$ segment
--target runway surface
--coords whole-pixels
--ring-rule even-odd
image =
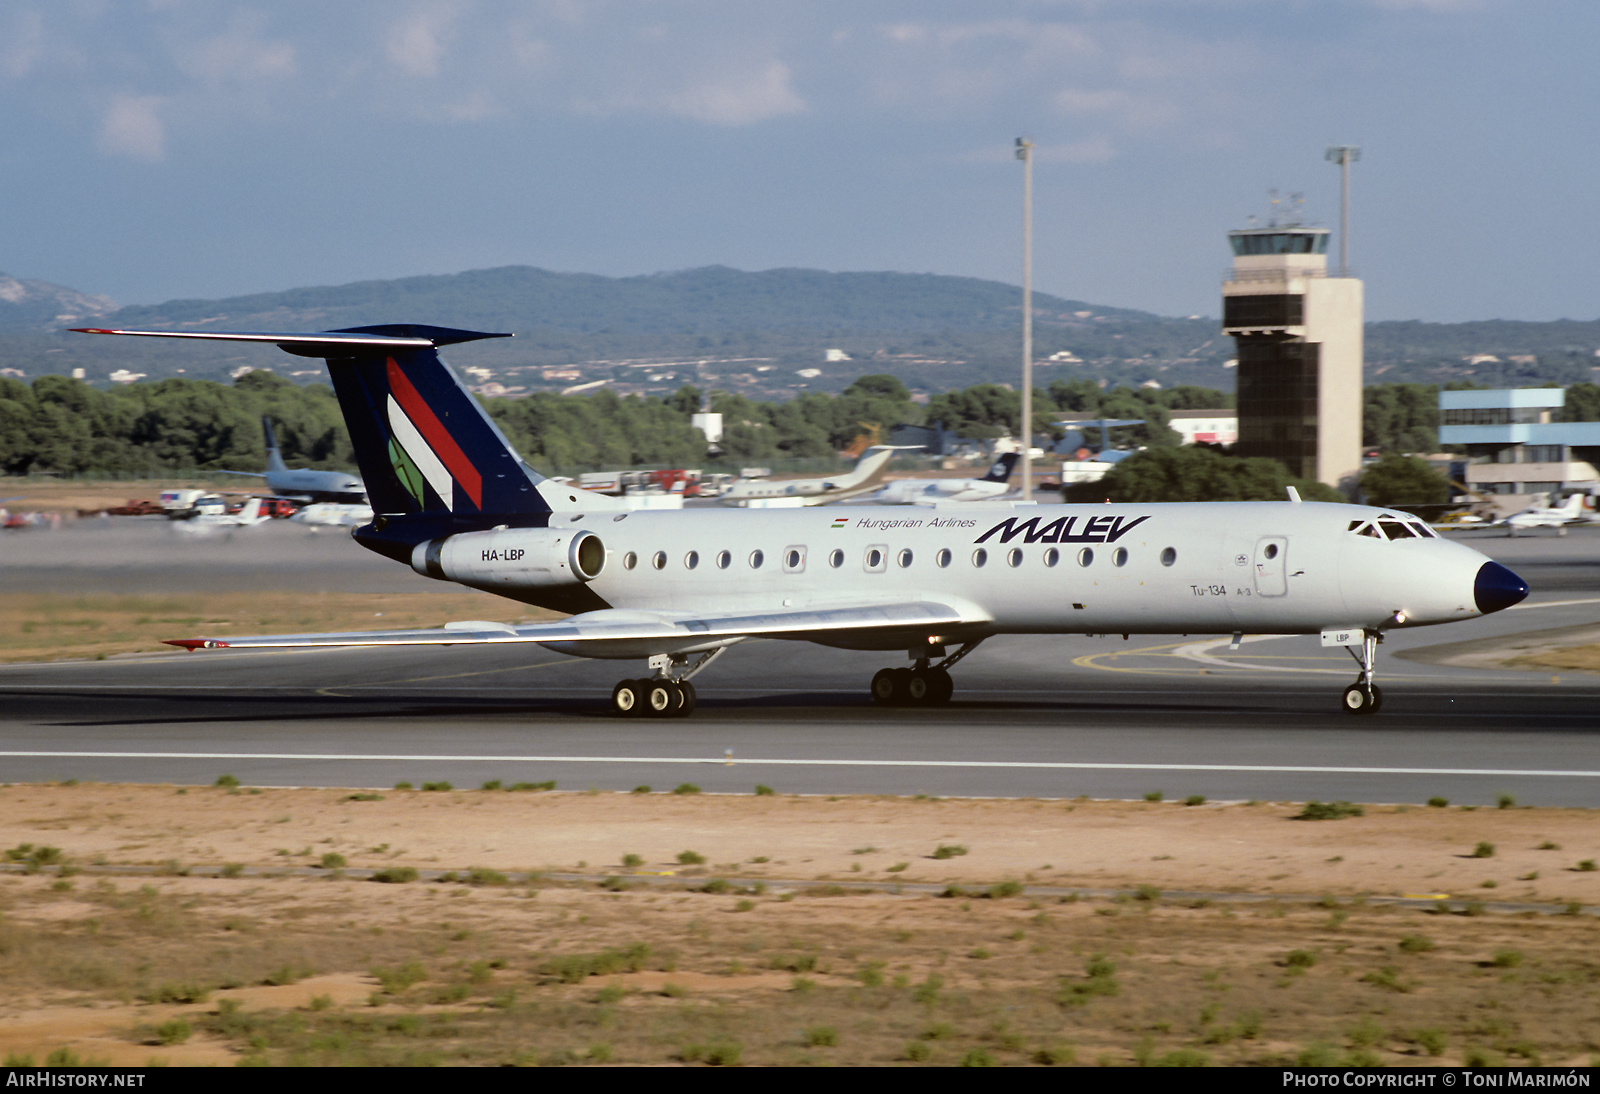
[[[619,719],[606,713],[611,685],[642,665],[572,660],[537,649],[478,648],[174,654],[93,662],[0,666],[0,778],[209,783],[225,771],[256,785],[388,786],[446,779],[457,787],[555,779],[562,788],[667,789],[688,781],[708,791],[748,792],[759,782],[784,792],[1136,798],[1150,791],[1224,799],[1492,802],[1506,792],[1523,804],[1600,806],[1600,676],[1484,667],[1485,652],[1548,641],[1600,640],[1600,528],[1561,536],[1460,536],[1523,575],[1535,593],[1520,607],[1472,623],[1392,634],[1381,650],[1378,678],[1387,700],[1376,718],[1352,718],[1337,708],[1355,666],[1343,649],[1323,650],[1315,637],[1253,638],[1231,651],[1225,638],[995,638],[958,666],[953,704],[932,710],[874,708],[865,693],[872,671],[895,660],[788,643],[752,642],[736,647],[697,678],[701,709],[689,720]],[[340,582],[427,589],[432,584],[343,541],[325,538],[284,560],[185,552],[185,574],[205,583],[247,570],[262,587],[320,569],[318,552],[335,555]],[[6,584],[57,579],[68,566],[94,571],[95,548],[83,560],[61,550],[8,558]],[[159,551],[140,561],[140,583],[162,581]]]

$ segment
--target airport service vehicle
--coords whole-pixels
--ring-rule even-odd
[[[975,479],[902,479],[891,482],[868,500],[881,505],[932,505],[943,502],[966,502],[997,499],[1007,492],[1009,479],[1015,464],[1020,460],[1020,453],[1006,453],[999,457],[984,477]]]
[[[861,455],[852,471],[843,475],[818,478],[771,481],[763,479],[735,482],[720,494],[719,503],[732,506],[749,506],[751,502],[766,502],[791,499],[798,506],[824,505],[870,493],[880,486],[887,463],[896,450],[910,446],[879,445],[867,448]]]
[[[862,651],[903,652],[909,663],[877,672],[870,691],[879,703],[943,704],[953,695],[952,667],[990,636],[1001,634],[1309,634],[1350,650],[1361,669],[1341,700],[1350,714],[1375,714],[1383,698],[1374,681],[1377,645],[1390,630],[1475,619],[1521,602],[1529,587],[1513,572],[1400,512],[1364,506],[1299,502],[1067,505],[975,503],[961,509],[895,513],[858,509],[636,511],[543,477],[525,463],[437,353],[437,347],[494,335],[419,325],[387,325],[313,334],[114,331],[89,332],[278,343],[292,354],[325,357],[377,516],[352,532],[357,542],[428,577],[571,613],[560,622],[525,625],[466,620],[427,630],[171,640],[186,649],[532,644],[572,656],[648,661],[649,676],[622,680],[613,690],[612,707],[622,714],[685,715],[695,708],[694,676],[729,647],[751,638],[797,640]]]
[[[195,489],[174,489],[161,492],[159,496],[161,508],[170,520],[185,520],[194,516],[197,511],[196,507],[198,502],[207,495],[207,491]]]
[[[661,469],[657,470],[641,470],[594,472],[580,474],[578,484],[582,489],[596,493],[618,496],[640,493],[678,493],[686,497],[699,496],[700,471],[684,469]]]
[[[1508,536],[1517,536],[1519,529],[1531,529],[1541,527],[1555,527],[1560,535],[1566,535],[1566,525],[1590,522],[1591,516],[1585,513],[1582,494],[1570,494],[1562,506],[1532,506],[1493,523],[1506,528]]]
[[[366,500],[366,492],[360,478],[343,472],[289,469],[283,459],[270,418],[263,416],[262,421],[268,464],[267,473],[254,473],[228,470],[221,473],[263,478],[268,489],[277,495],[299,502],[321,502],[359,504]]]

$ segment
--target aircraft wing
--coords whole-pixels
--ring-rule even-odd
[[[168,644],[191,650],[211,648],[291,648],[356,646],[450,645],[530,643],[534,644],[647,643],[691,646],[724,644],[749,637],[805,639],[862,634],[925,633],[930,629],[991,622],[993,617],[973,606],[958,603],[919,601],[714,613],[666,612],[609,609],[580,614],[558,622],[516,626],[486,621],[461,621],[436,629],[164,640]]]

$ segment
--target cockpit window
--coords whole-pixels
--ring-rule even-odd
[[[1419,538],[1437,538],[1435,533],[1426,525],[1417,521],[1408,522],[1408,524]]]
[[[1397,520],[1386,520],[1379,522],[1384,532],[1390,540],[1398,540],[1406,538],[1418,538],[1416,533],[1406,524]]]
[[[1350,526],[1349,531],[1353,531],[1358,535],[1381,540],[1383,537],[1370,522],[1353,521]]]

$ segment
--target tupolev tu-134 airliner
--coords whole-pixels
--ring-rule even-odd
[[[1320,634],[1325,646],[1345,646],[1360,669],[1342,697],[1350,714],[1376,714],[1383,696],[1374,681],[1377,646],[1387,631],[1472,619],[1517,604],[1529,593],[1521,577],[1464,545],[1445,540],[1408,514],[1355,505],[1285,502],[1076,505],[983,504],[902,515],[864,508],[625,510],[621,502],[548,480],[527,465],[437,352],[437,347],[500,335],[418,325],[385,325],[311,334],[86,329],[92,333],[261,342],[326,360],[376,516],[352,532],[357,542],[424,575],[568,613],[563,621],[526,625],[464,620],[441,629],[171,640],[188,649],[411,645],[534,644],[568,655],[648,662],[650,675],[617,683],[611,700],[617,713],[682,717],[696,706],[692,677],[730,646],[749,638],[799,640],[852,650],[905,652],[907,665],[881,669],[871,681],[872,699],[884,704],[940,704],[952,698],[951,668],[988,637],[1000,634]]]

